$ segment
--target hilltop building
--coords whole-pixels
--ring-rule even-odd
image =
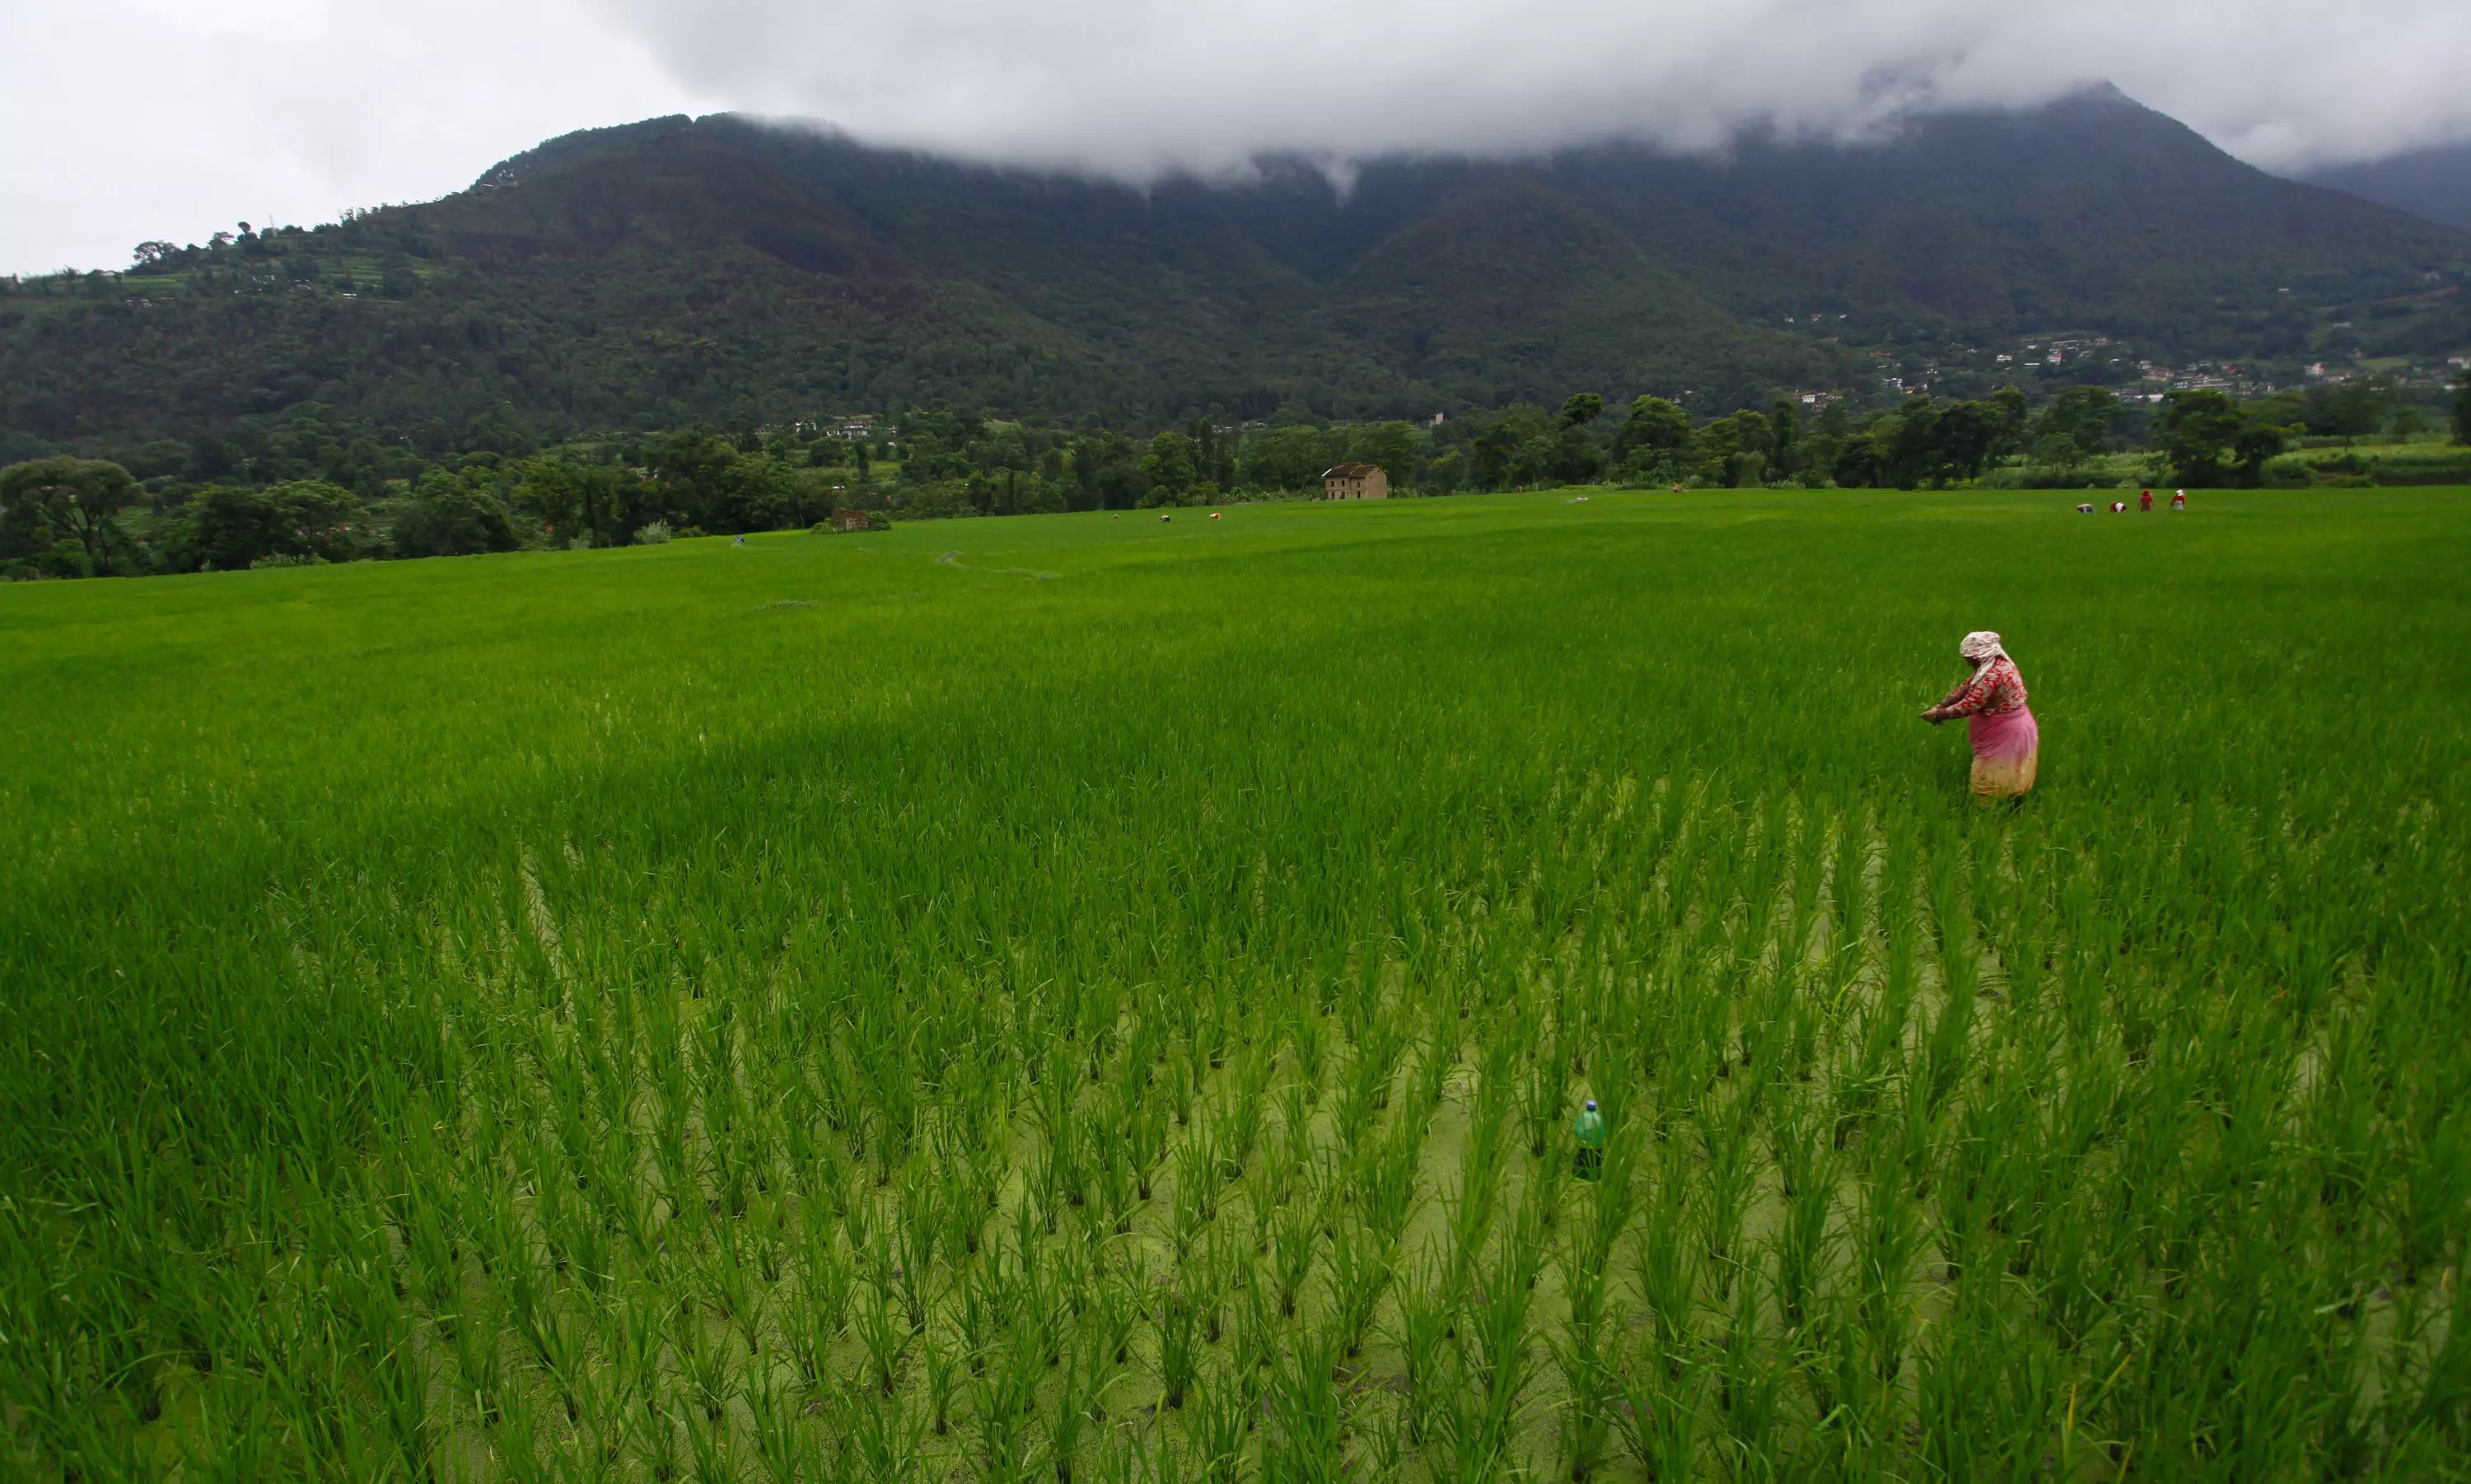
[[[1323,476],[1329,500],[1359,499],[1386,499],[1389,492],[1386,473],[1379,465],[1365,463],[1346,463],[1329,469]]]

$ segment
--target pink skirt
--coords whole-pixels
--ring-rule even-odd
[[[2029,708],[2002,716],[1975,715],[1968,719],[1968,732],[1974,757],[1971,773],[1971,791],[1986,801],[2028,794],[2034,786],[2037,766],[2038,733],[2036,722]]]

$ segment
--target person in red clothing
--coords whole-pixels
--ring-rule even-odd
[[[2151,488],[2147,488],[2142,491],[2139,504],[2140,512],[2151,512],[2153,506],[2153,494]]]
[[[1973,667],[1971,674],[1939,704],[1920,713],[1932,725],[1956,717],[1966,717],[1973,754],[1971,791],[1984,803],[2021,797],[2033,789],[2037,771],[2038,731],[2019,670],[2006,652],[1999,633],[1977,630],[1961,641],[1959,655]]]
[[[2171,510],[2183,512],[2186,508],[2186,495],[2183,488],[2176,491],[2170,505]]]

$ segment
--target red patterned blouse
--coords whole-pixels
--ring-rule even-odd
[[[2016,665],[2004,654],[1980,667],[1972,677],[1953,691],[1929,714],[1934,720],[1977,715],[2005,716],[2023,710],[2029,696]]]

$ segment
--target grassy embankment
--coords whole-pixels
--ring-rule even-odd
[[[1124,1477],[1172,1457],[1185,1476],[1560,1476],[2237,1478],[2461,1469],[2471,1333],[2458,1325],[2471,1159],[2464,908],[2471,511],[2461,491],[2204,494],[2189,516],[2078,517],[2071,493],[1627,495],[1519,497],[938,523],[877,533],[0,589],[12,763],[0,789],[12,885],[0,902],[0,1443],[12,1476],[352,1477]],[[2012,813],[1966,803],[1963,735],[1914,719],[1956,676],[1959,634],[2006,631],[2043,720],[2041,789]],[[1568,1180],[1567,1119],[1586,1095],[1612,1116],[1612,1179]]]

